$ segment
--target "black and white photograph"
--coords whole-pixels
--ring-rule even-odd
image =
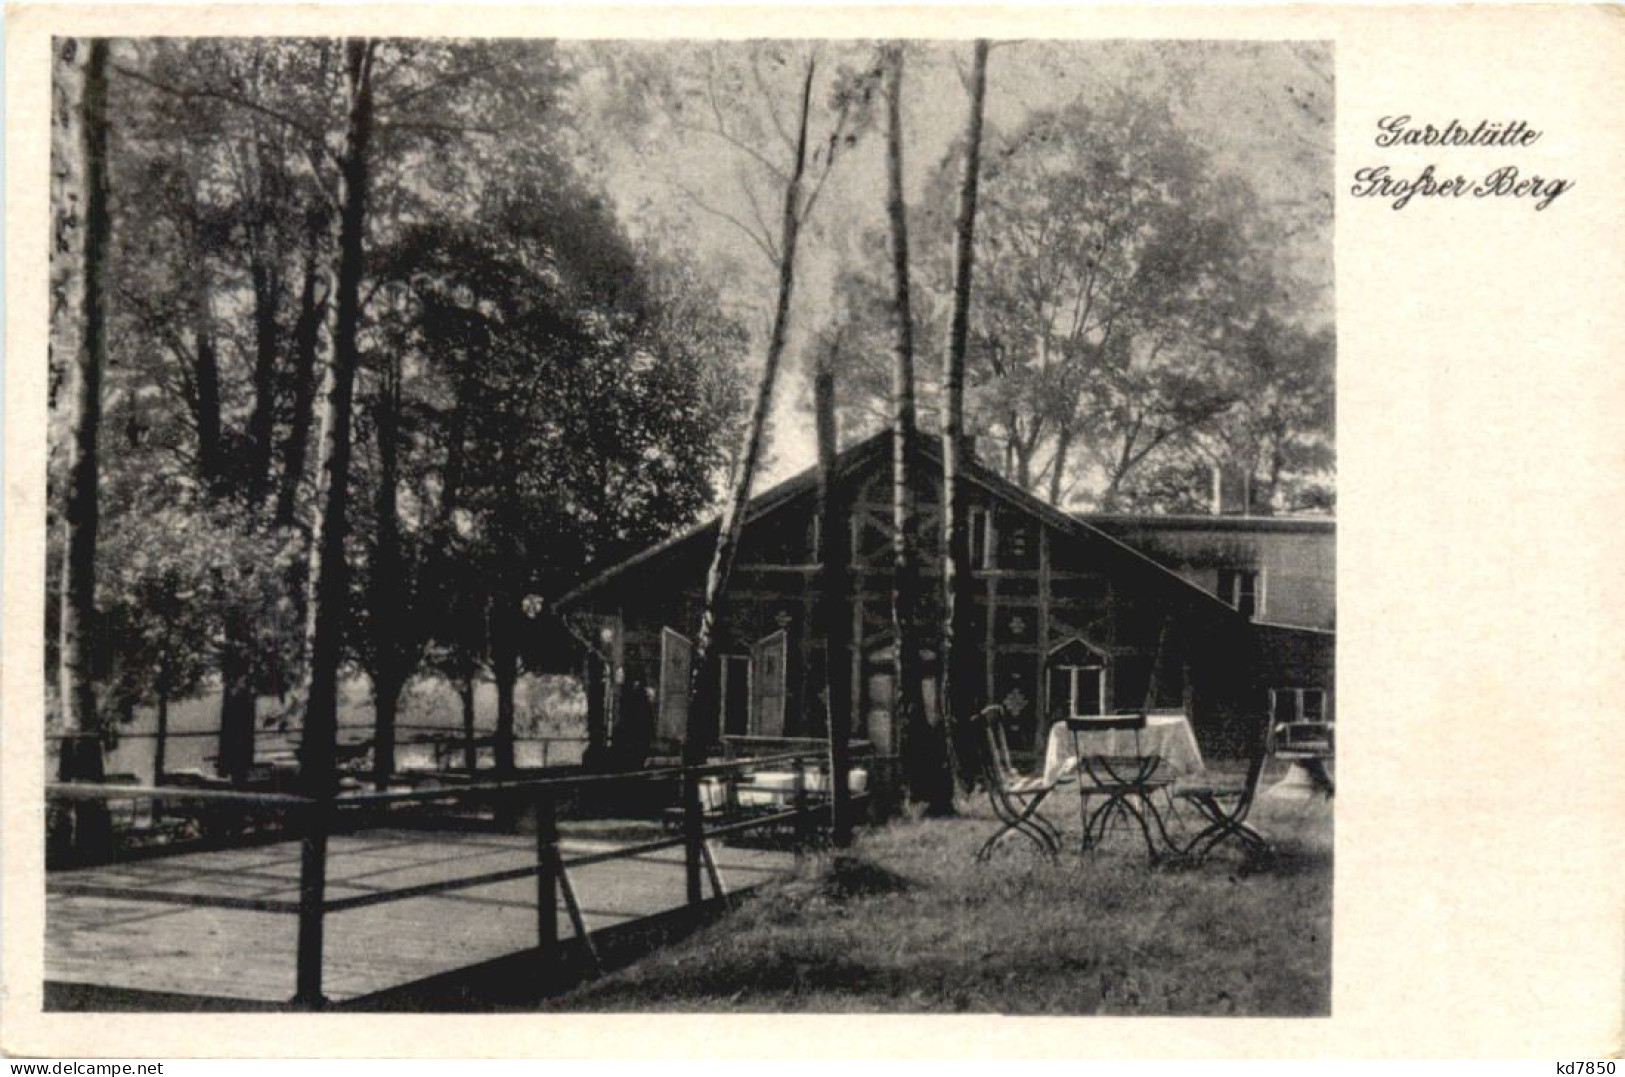
[[[44,1004],[47,1011],[661,1012],[1323,1017],[1332,1015],[1337,461],[1334,421],[1334,47],[1320,40],[625,39],[56,36],[52,41],[48,499],[45,571]]]

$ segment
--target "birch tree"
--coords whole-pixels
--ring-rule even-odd
[[[975,43],[969,89],[970,107],[965,139],[963,180],[960,188],[956,221],[953,274],[953,301],[947,345],[944,352],[942,409],[943,507],[943,602],[941,670],[942,711],[950,732],[969,717],[973,704],[967,692],[968,668],[975,662],[976,652],[969,646],[968,616],[971,607],[969,542],[960,482],[960,459],[964,444],[964,385],[972,293],[974,242],[989,42],[981,39]]]
[[[64,83],[77,84],[78,101],[65,118],[79,177],[76,202],[83,217],[60,225],[59,239],[69,249],[59,251],[73,268],[65,275],[68,282],[71,353],[68,380],[68,459],[63,522],[66,552],[60,590],[59,685],[64,739],[59,774],[64,779],[97,780],[103,777],[100,737],[102,731],[92,659],[92,643],[97,617],[95,581],[99,519],[99,446],[102,380],[107,348],[107,262],[111,224],[109,209],[108,69],[109,43],[104,39],[71,42],[72,64],[78,71]],[[106,808],[91,804],[76,812],[74,841],[83,849],[94,849],[109,840]]]
[[[828,735],[830,740],[832,839],[837,848],[848,846],[852,838],[849,812],[849,754],[852,718],[851,624],[848,611],[850,546],[849,503],[837,486],[836,468],[838,441],[836,421],[836,340],[825,340],[819,349],[813,387],[817,450],[817,494],[818,576],[815,585],[819,603],[819,633],[825,645],[825,687]]]
[[[841,63],[818,44],[804,50],[772,42],[723,47],[602,50],[598,57],[617,81],[630,89],[616,115],[640,133],[697,143],[718,156],[717,173],[727,177],[736,201],[676,178],[669,180],[673,195],[692,210],[726,223],[772,266],[773,294],[754,397],[723,504],[692,654],[687,742],[689,752],[701,753],[710,739],[716,676],[712,658],[720,626],[720,613],[750,496],[765,452],[768,424],[781,368],[790,344],[800,244],[835,167],[866,128],[875,79],[867,64]],[[827,88],[827,103],[817,100],[820,87]]]
[[[710,672],[710,654],[716,633],[718,609],[729,578],[762,447],[778,371],[788,337],[795,280],[796,252],[805,212],[803,185],[807,162],[808,128],[817,58],[808,57],[802,82],[791,164],[785,179],[778,246],[778,288],[773,320],[742,452],[736,465],[734,481],[719,522],[717,542],[708,571],[699,626],[694,643],[685,757],[700,762],[709,730],[699,722],[709,715],[715,691]]]
[[[338,685],[348,580],[345,546],[352,442],[351,409],[358,354],[361,282],[364,269],[369,145],[372,134],[374,41],[350,38],[345,44],[346,125],[341,165],[339,254],[335,282],[334,342],[324,388],[321,437],[317,465],[320,481],[319,514],[310,553],[306,632],[308,663],[305,722],[302,737],[301,778],[311,795],[328,796],[333,791]]]
[[[890,45],[886,58],[886,107],[887,209],[893,282],[892,411],[892,480],[894,543],[892,609],[894,636],[894,714],[910,799],[925,803],[933,815],[952,812],[952,788],[947,771],[943,730],[930,722],[925,706],[918,620],[919,580],[916,498],[910,475],[918,438],[914,378],[914,322],[911,308],[909,238],[903,176],[903,138],[901,104],[904,69],[903,45]]]

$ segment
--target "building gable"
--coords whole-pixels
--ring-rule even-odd
[[[966,637],[975,669],[965,671],[973,700],[1003,703],[1017,719],[1016,741],[1033,740],[1061,710],[1085,698],[1098,707],[1189,706],[1198,680],[1204,708],[1221,723],[1256,708],[1246,701],[1252,632],[1238,614],[1171,571],[1104,533],[1053,509],[976,464],[963,471],[967,516],[976,526]],[[723,728],[777,729],[788,735],[819,735],[824,724],[827,659],[815,614],[820,603],[815,474],[808,471],[755,498],[750,506],[730,584],[719,609],[713,650],[736,694],[721,706]],[[564,618],[610,672],[611,707],[676,715],[678,706],[665,698],[684,684],[676,639],[691,639],[698,624],[718,525],[711,521],[594,577],[558,604]],[[858,730],[886,742],[896,731],[890,713],[895,691],[890,437],[883,434],[852,446],[837,459],[837,490],[853,532],[845,615],[851,617],[851,708]],[[916,621],[928,640],[941,620],[940,457],[934,443],[922,438],[914,473],[922,582]],[[1101,665],[1072,660],[1067,641],[1083,641]],[[936,661],[926,661],[926,699],[935,701]],[[1055,670],[1064,666],[1066,689],[1059,697]]]
[[[962,471],[967,512],[983,536],[971,544],[983,554],[982,565],[996,571],[1037,572],[1043,535],[1056,558],[1071,572],[1090,565],[1115,575],[1127,572],[1146,586],[1170,589],[1183,600],[1231,613],[1215,596],[1107,532],[1056,509],[983,466],[967,461]],[[809,469],[751,499],[736,559],[736,570],[768,567],[811,570],[817,565],[816,506],[817,469]],[[890,432],[884,431],[844,450],[836,460],[836,478],[848,506],[855,564],[879,569],[891,561],[893,540]],[[708,569],[719,520],[711,519],[597,574],[559,600],[561,608],[581,607],[597,592],[660,579],[673,572],[686,575],[700,565]],[[912,469],[911,481],[916,500],[919,563],[923,576],[940,575],[940,552],[942,459],[935,438],[921,437],[917,443],[918,466]]]

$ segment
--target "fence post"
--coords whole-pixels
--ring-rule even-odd
[[[794,781],[793,790],[795,849],[798,857],[804,853],[807,842],[807,811],[805,761],[798,757],[793,764]]]
[[[684,763],[683,768],[683,840],[684,866],[688,884],[688,904],[696,905],[705,900],[701,879],[704,868],[700,858],[704,855],[705,835],[705,810],[700,804],[700,775],[693,763]]]
[[[324,796],[305,808],[301,839],[300,895],[298,921],[296,969],[296,991],[293,1002],[296,1007],[309,1010],[321,1009],[325,1004],[322,992],[326,859],[332,802]]]
[[[556,806],[551,790],[545,789],[539,790],[535,806],[536,822],[538,950],[544,973],[548,965],[556,961],[559,951],[557,916],[558,899],[557,850],[558,835]]]

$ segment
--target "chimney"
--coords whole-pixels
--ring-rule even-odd
[[[1213,515],[1245,515],[1250,512],[1251,492],[1251,476],[1231,465],[1213,465],[1212,473],[1211,511]]]

